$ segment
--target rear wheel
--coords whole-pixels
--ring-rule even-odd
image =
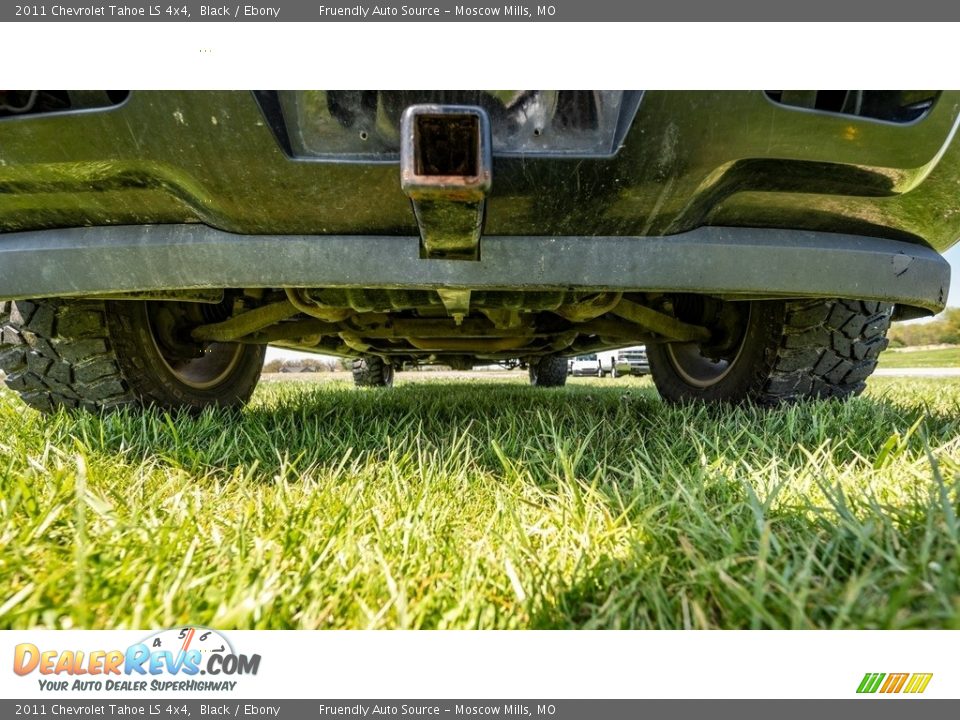
[[[259,379],[266,347],[217,342],[201,344],[191,341],[182,324],[185,315],[197,309],[186,303],[153,303],[130,301],[41,301],[0,302],[0,366],[6,374],[6,384],[31,406],[47,412],[63,407],[96,410],[128,404],[154,405],[167,410],[199,410],[208,406],[235,407],[246,403]]]
[[[567,377],[567,359],[553,355],[543,357],[530,363],[528,370],[531,385],[541,387],[557,387],[565,385]]]
[[[670,402],[697,400],[733,402],[749,401],[764,405],[773,405],[808,398],[849,397],[860,393],[865,388],[865,381],[875,368],[879,354],[887,345],[886,333],[890,324],[892,304],[833,299],[817,300],[739,302],[739,318],[723,347],[706,347],[693,343],[677,343],[648,346],[647,350],[653,379],[661,395]]]
[[[382,358],[375,356],[367,356],[354,360],[352,371],[355,385],[359,387],[387,387],[392,386],[394,378],[394,366],[385,362]]]

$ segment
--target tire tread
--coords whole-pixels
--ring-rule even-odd
[[[548,355],[541,358],[535,365],[531,364],[529,370],[529,375],[531,384],[538,387],[559,387],[565,385],[567,377],[567,362],[565,358],[554,355]]]
[[[377,356],[366,356],[353,360],[352,373],[355,385],[359,387],[388,387],[392,385],[393,379],[393,367]]]
[[[17,392],[28,405],[44,412],[51,412],[60,407],[75,408],[81,405],[113,406],[132,403],[137,399],[120,372],[117,355],[112,345],[103,303],[98,301],[8,301],[0,302],[0,368],[6,373],[5,384]]]
[[[855,396],[863,391],[866,380],[875,369],[880,352],[887,347],[886,333],[890,326],[893,306],[889,304],[840,299],[822,300],[786,301],[781,340],[770,353],[768,366],[759,370],[760,377],[754,399],[764,404],[777,404],[809,397],[822,398]]]
[[[219,397],[215,391],[202,396],[185,389],[144,360],[145,336],[142,307],[136,302],[83,300],[0,301],[0,368],[4,371],[6,385],[19,394],[25,403],[44,412],[52,412],[61,407],[98,411],[132,404],[153,405],[168,410],[187,409],[195,411],[212,404],[232,407],[246,402],[253,390],[262,364],[264,348],[251,346]]]

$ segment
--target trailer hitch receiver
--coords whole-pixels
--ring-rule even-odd
[[[411,200],[420,233],[422,258],[479,260],[479,241],[482,231],[485,202],[492,180],[490,127],[487,113],[479,107],[439,105],[415,105],[407,108],[401,119],[401,187]]]

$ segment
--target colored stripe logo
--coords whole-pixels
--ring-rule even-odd
[[[909,694],[916,694],[923,693],[933,677],[933,673],[871,673],[867,672],[864,676],[856,692],[860,694],[871,694],[875,693],[888,694],[904,693]]]

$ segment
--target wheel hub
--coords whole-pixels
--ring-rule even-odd
[[[243,346],[237,343],[199,343],[183,340],[190,337],[186,318],[192,308],[175,307],[171,305],[160,306],[148,312],[150,334],[158,354],[167,370],[180,382],[194,389],[201,390],[214,388],[230,376],[242,356]]]
[[[723,380],[733,369],[742,351],[751,313],[751,303],[732,303],[728,302],[715,309],[713,320],[710,324],[712,335],[711,341],[707,343],[671,343],[666,346],[667,356],[679,376],[689,385],[699,388],[707,388]]]

